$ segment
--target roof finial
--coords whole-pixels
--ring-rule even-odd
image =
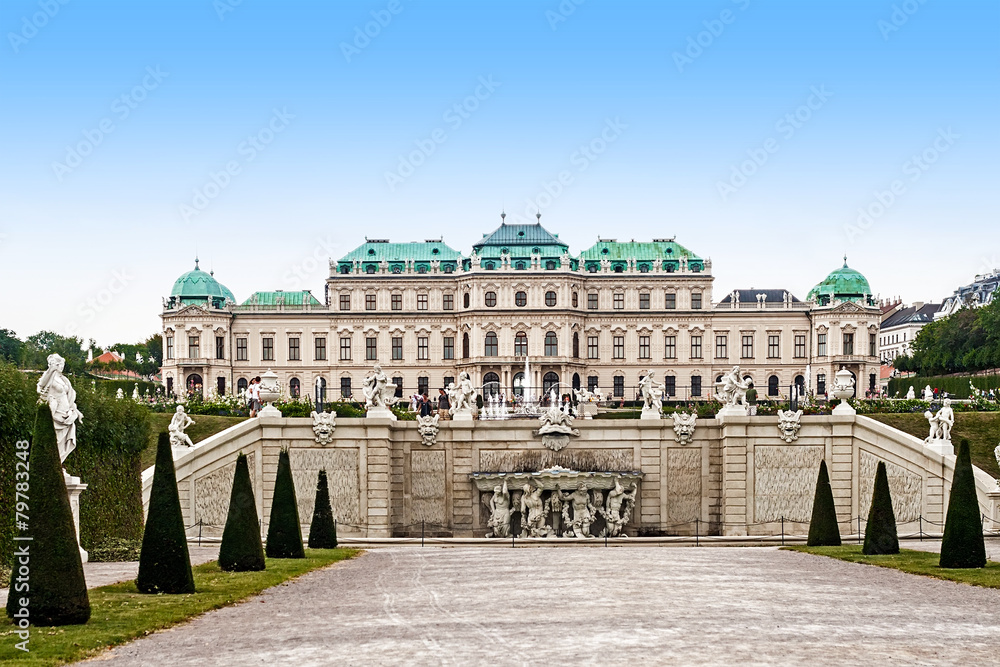
[[[541,214],[539,210],[539,212],[536,212],[536,221],[537,221],[539,225],[540,223]]]
[[[196,262],[195,269],[195,270],[199,270],[199,259],[196,254],[195,264]]]
[[[844,268],[848,268],[847,260],[847,256],[845,252],[844,259]]]
[[[502,221],[502,224],[504,224],[504,222],[506,215],[505,210],[504,212],[503,208],[500,216]]]

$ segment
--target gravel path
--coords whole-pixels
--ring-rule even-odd
[[[185,625],[136,641],[100,658],[111,665],[367,665],[630,664],[880,664],[997,664],[996,636],[1000,636],[1000,592],[771,548],[451,549],[407,547],[379,549],[273,589],[241,605],[212,612]]]

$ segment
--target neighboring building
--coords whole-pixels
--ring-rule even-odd
[[[883,317],[879,337],[879,355],[883,364],[891,364],[898,356],[910,354],[910,346],[918,331],[935,318],[935,314],[940,310],[942,304],[928,304],[917,302],[908,307],[898,307]]]
[[[736,364],[755,381],[761,396],[785,394],[793,383],[823,395],[842,366],[855,373],[860,394],[877,386],[879,311],[865,277],[845,264],[813,289],[805,303],[783,289],[736,289],[715,305],[710,262],[670,239],[641,242],[604,239],[573,257],[567,244],[538,224],[503,224],[463,255],[439,239],[405,244],[372,238],[331,265],[322,303],[307,292],[258,292],[238,306],[228,289],[197,267],[177,280],[162,312],[164,345],[163,377],[168,389],[210,387],[223,394],[270,367],[278,374],[287,395],[310,394],[318,379],[330,399],[360,396],[360,385],[375,363],[380,363],[403,395],[426,390],[432,395],[465,371],[488,390],[517,394],[527,385],[535,395],[556,386],[598,389],[617,398],[634,399],[640,378],[653,368],[671,396],[683,399],[711,397],[716,379]],[[525,355],[530,359],[531,378],[524,379]]]
[[[987,274],[977,275],[972,283],[958,288],[953,295],[945,300],[935,317],[939,319],[957,312],[962,306],[977,307],[988,305],[992,301],[997,290],[1000,285],[1000,270],[995,269]]]

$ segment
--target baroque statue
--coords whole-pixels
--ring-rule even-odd
[[[40,401],[47,401],[51,411],[59,455],[61,463],[64,463],[69,454],[74,450],[77,444],[76,424],[84,419],[76,404],[76,392],[69,380],[63,374],[65,359],[57,354],[52,354],[47,357],[48,367],[39,380],[36,387]]]
[[[486,535],[487,538],[494,537],[505,538],[510,536],[511,513],[510,502],[510,496],[506,480],[502,486],[496,486],[493,494],[488,501],[487,505],[490,510],[490,517],[487,524],[489,529]]]
[[[463,371],[459,374],[457,384],[452,382],[446,390],[448,394],[451,407],[452,415],[465,413],[470,414],[476,406],[476,400],[477,392],[467,371]]]
[[[363,380],[362,391],[366,401],[366,410],[377,409],[387,409],[395,403],[395,385],[391,383],[379,364],[374,364],[373,371]]]
[[[178,405],[168,427],[169,437],[171,446],[182,446],[193,447],[194,445],[190,438],[185,432],[186,428],[196,422],[185,412],[183,405]]]
[[[520,501],[520,508],[522,520],[522,532],[521,537],[547,537],[550,529],[545,525],[546,515],[546,506],[542,499],[542,488],[536,484],[525,483],[522,489],[522,493]]]
[[[655,381],[654,371],[650,369],[639,382],[639,390],[643,401],[642,412],[642,417],[647,419],[651,418],[660,419],[662,416],[662,404],[665,387],[664,383],[659,383]]]
[[[733,407],[742,405],[745,409],[747,405],[746,394],[749,387],[748,382],[741,377],[740,368],[737,364],[730,372],[723,375],[722,380],[717,383],[717,393],[719,398],[724,405]]]
[[[560,494],[563,505],[563,521],[567,529],[565,535],[570,533],[574,536],[580,538],[594,538],[590,533],[590,527],[594,519],[594,506],[586,483],[581,482],[575,491],[571,493],[564,492],[559,488],[554,492]]]
[[[332,442],[335,428],[335,422],[336,412],[318,412],[312,411],[311,415],[313,422],[312,429],[314,433],[316,442],[321,445],[327,445]]]
[[[622,532],[624,527],[631,519],[631,515],[634,507],[637,490],[637,485],[634,480],[627,491],[622,485],[620,476],[615,481],[615,487],[609,492],[606,504],[602,513],[606,522],[606,527],[602,534],[611,537],[628,537]]]
[[[929,421],[930,432],[924,442],[930,442],[934,440],[947,441],[951,441],[951,432],[955,419],[953,407],[951,407],[951,398],[945,398],[942,406],[935,415],[928,410],[923,414]]]

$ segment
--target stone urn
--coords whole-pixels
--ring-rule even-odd
[[[280,387],[278,383],[278,375],[269,369],[261,375],[261,382],[259,394],[261,402],[267,405],[259,412],[263,416],[281,416],[280,411],[271,404],[280,398]]]
[[[835,374],[835,380],[833,390],[833,396],[841,401],[839,405],[834,408],[833,414],[857,414],[847,401],[855,395],[855,385],[854,378],[851,372],[843,368]]]

